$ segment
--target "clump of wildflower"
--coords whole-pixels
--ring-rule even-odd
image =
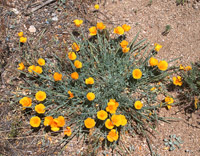
[[[90,118],[88,118],[84,121],[85,127],[89,129],[94,127],[96,123],[95,123],[94,119]]]
[[[101,120],[105,120],[108,116],[108,113],[106,111],[102,110],[101,110],[97,112],[97,118]]]
[[[93,101],[95,98],[95,94],[91,92],[89,92],[89,94],[88,92],[86,96],[89,101]]]
[[[68,54],[68,58],[71,60],[75,60],[77,56],[76,55],[74,52],[69,52]]]
[[[20,70],[24,70],[25,68],[24,64],[22,62],[17,65],[20,66],[16,69]]]
[[[24,107],[31,107],[32,103],[32,99],[28,97],[22,97],[24,98],[20,99],[19,103]]]
[[[44,114],[45,112],[45,106],[43,104],[39,104],[35,106],[35,111],[39,114]]]
[[[94,79],[91,77],[90,77],[85,80],[85,84],[88,84],[86,85],[90,84],[90,85],[94,84]]]
[[[154,47],[155,51],[159,52],[162,47],[162,45],[160,45],[157,43],[154,44],[155,48]]]
[[[55,72],[53,78],[54,76],[54,80],[57,81],[61,81],[62,79],[62,74],[58,73],[59,72]]]
[[[140,79],[142,77],[142,73],[140,69],[134,69],[132,73],[133,78],[136,79]]]
[[[89,30],[91,36],[93,36],[97,34],[97,29],[94,25],[93,27],[90,27]]]
[[[79,78],[79,74],[77,72],[73,72],[71,75],[71,78],[75,80],[77,80]]]
[[[114,114],[116,111],[119,105],[118,101],[117,103],[115,99],[110,99],[110,100],[107,104],[106,111],[112,114]]]
[[[123,28],[125,32],[129,31],[131,28],[132,27],[126,24],[123,24],[122,27]]]
[[[99,9],[99,5],[97,4],[96,3],[94,7],[97,11]]]
[[[151,57],[149,61],[150,66],[153,66],[151,67],[156,66],[158,65],[158,60],[155,58]]]
[[[31,118],[30,121],[30,125],[33,127],[39,127],[41,122],[41,119],[37,116],[35,116]]]
[[[113,129],[108,133],[107,138],[109,142],[117,141],[119,136],[117,131],[114,129]]]
[[[74,66],[77,68],[82,68],[82,62],[81,62],[78,60],[77,59],[74,63]]]
[[[135,109],[139,110],[143,107],[143,103],[140,101],[136,101],[134,104]]]
[[[124,34],[124,30],[121,26],[117,26],[119,27],[114,28],[114,33],[119,35],[123,35]]]
[[[44,101],[46,98],[46,93],[43,91],[38,91],[35,95],[36,100],[40,101]]]
[[[83,20],[74,19],[76,20],[73,21],[76,26],[79,27],[80,27],[83,22]]]
[[[97,23],[96,28],[100,30],[102,30],[106,28],[106,26],[101,22],[99,23]]]
[[[64,131],[64,135],[69,136],[67,137],[71,136],[72,132],[70,127],[66,127],[66,129]]]
[[[163,71],[167,70],[168,66],[168,63],[167,62],[163,60],[164,61],[160,61],[157,66],[158,66],[158,68],[162,71]]]
[[[178,84],[178,86],[182,86],[183,82],[182,83],[182,78],[179,76],[175,77],[173,77],[173,84],[177,86]]]
[[[38,64],[41,66],[44,66],[45,64],[45,60],[43,58],[39,58],[38,60]]]
[[[80,50],[80,46],[76,43],[74,42],[72,45],[72,49],[76,51],[79,51]]]

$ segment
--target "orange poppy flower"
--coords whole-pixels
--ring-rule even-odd
[[[37,116],[35,116],[31,118],[30,121],[30,125],[33,127],[39,127],[41,122],[41,119]]]
[[[62,79],[62,74],[58,73],[59,72],[55,72],[53,78],[54,76],[54,80],[57,81],[61,81]]]
[[[95,123],[94,119],[90,118],[87,118],[84,122],[86,128],[93,128],[94,127],[96,123]]]

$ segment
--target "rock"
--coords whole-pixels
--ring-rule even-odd
[[[32,25],[31,25],[28,30],[32,33],[36,32],[36,28]]]

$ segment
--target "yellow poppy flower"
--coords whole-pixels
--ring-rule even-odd
[[[95,98],[95,94],[91,92],[89,92],[89,94],[88,92],[86,96],[89,101],[93,101]]]
[[[97,23],[96,28],[102,30],[106,28],[106,26],[101,22],[99,23]]]
[[[129,31],[131,28],[132,27],[126,24],[123,24],[122,27],[123,28],[125,32]]]
[[[114,127],[114,126],[113,122],[109,119],[107,119],[105,123],[105,127],[109,129],[113,129]]]
[[[24,107],[31,107],[32,103],[32,99],[28,97],[22,97],[24,98],[20,99],[19,103]]]
[[[62,74],[58,73],[59,72],[55,72],[53,78],[54,76],[54,80],[57,81],[61,81],[62,79]]]
[[[162,47],[162,45],[160,45],[157,43],[154,44],[155,48],[154,47],[155,51],[159,52]]]
[[[117,141],[119,136],[117,131],[114,129],[113,129],[108,133],[107,138],[109,142]]]
[[[16,69],[20,70],[24,70],[25,68],[24,64],[22,62],[17,65],[20,66]]]
[[[80,46],[76,43],[74,42],[72,45],[72,49],[76,51],[79,51],[80,50]]]
[[[25,37],[20,37],[20,42],[23,43],[27,42],[27,38]]]
[[[128,42],[125,40],[123,40],[120,44],[121,47],[124,48],[128,46]]]
[[[31,118],[30,121],[30,125],[33,127],[39,127],[41,122],[41,119],[37,116],[35,116]]]
[[[162,71],[163,71],[167,70],[168,66],[168,63],[167,62],[163,60],[164,61],[160,61],[157,66],[158,66],[158,68]]]
[[[93,36],[97,34],[97,29],[94,25],[93,27],[90,27],[89,30],[91,36]]]
[[[124,30],[121,26],[117,26],[119,27],[114,28],[114,33],[119,35],[123,35],[124,34]]]
[[[122,50],[123,53],[125,53],[129,52],[130,48],[126,47],[125,46]]]
[[[19,32],[18,35],[19,37],[23,37],[23,32]]]
[[[74,19],[76,20],[73,21],[76,26],[79,27],[80,27],[83,22],[83,20]]]
[[[178,86],[182,86],[183,82],[182,83],[182,78],[179,76],[175,77],[173,77],[173,84],[177,86],[178,84]]]
[[[43,104],[39,104],[35,106],[35,111],[39,114],[44,114],[45,112],[45,106]]]
[[[71,78],[75,80],[77,80],[79,78],[79,74],[77,72],[73,72],[71,75]]]
[[[94,119],[90,118],[87,118],[84,122],[86,128],[90,128],[89,129],[94,127],[96,123],[95,123]]]
[[[102,110],[101,110],[97,112],[97,118],[101,120],[105,120],[108,116],[108,113],[106,111]]]
[[[36,100],[40,101],[44,101],[46,98],[46,93],[43,91],[38,91],[35,96]]]
[[[153,66],[151,67],[156,66],[158,65],[158,60],[155,58],[151,57],[149,61],[150,66]]]
[[[133,78],[136,79],[140,79],[142,77],[142,73],[140,69],[134,69],[132,73]]]
[[[111,120],[115,126],[119,127],[120,126],[122,122],[121,123],[122,119],[121,121],[121,116],[119,115],[114,114],[113,116],[112,114]]]
[[[74,63],[74,66],[77,68],[82,68],[82,62],[81,62],[78,60],[77,59]]]
[[[90,77],[85,80],[85,84],[94,84],[94,79],[91,77]]]
[[[43,58],[39,58],[38,60],[38,64],[41,66],[44,66],[45,64],[45,60]]]
[[[53,121],[53,117],[52,116],[48,116],[44,118],[44,126],[50,126]]]
[[[97,4],[93,7],[97,10],[99,9],[99,5]]]
[[[134,104],[135,109],[139,110],[143,107],[143,103],[140,101],[136,101]]]
[[[76,55],[74,52],[69,52],[68,54],[68,58],[71,60],[75,60],[77,56]]]
[[[68,137],[71,136],[72,132],[71,133],[71,128],[70,127],[66,127],[66,129],[64,131],[64,135],[67,135]]]

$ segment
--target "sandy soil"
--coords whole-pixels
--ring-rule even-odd
[[[158,43],[164,46],[157,55],[159,59],[165,59],[168,61],[180,57],[177,64],[181,64],[188,65],[192,62],[200,61],[200,1],[196,0],[189,0],[183,5],[176,5],[175,0],[152,0],[152,4],[148,5],[151,0],[102,0],[100,3],[100,12],[98,21],[102,21],[113,28],[124,23],[128,24],[132,27],[131,31],[127,34],[127,40],[131,40],[134,35],[141,30],[140,38],[147,38],[151,44]],[[20,60],[21,51],[17,48],[18,44],[17,32],[23,31],[28,38],[32,39],[31,43],[36,44],[44,29],[46,29],[40,44],[36,50],[40,53],[40,56],[45,56],[52,50],[48,48],[49,44],[48,41],[54,38],[58,39],[59,46],[51,48],[58,54],[63,55],[60,51],[64,51],[65,47],[60,43],[69,39],[69,32],[73,29],[72,22],[75,18],[83,18],[86,26],[96,23],[89,17],[93,14],[93,5],[91,5],[89,10],[85,9],[87,17],[83,15],[84,10],[81,5],[75,8],[71,2],[67,3],[68,7],[64,10],[61,6],[61,12],[55,9],[55,3],[50,4],[35,12],[30,16],[25,16],[28,11],[42,2],[36,0],[32,2],[12,0],[7,1],[9,5],[5,5],[5,1],[1,0],[0,5],[1,21],[0,26],[1,30],[0,35],[0,57],[1,65],[0,71],[1,73],[0,92],[4,100],[1,105],[1,126],[5,128],[0,130],[8,130],[12,123],[11,115],[22,110],[15,110],[8,108],[7,103],[13,100],[10,93],[19,83],[15,69]],[[185,114],[184,110],[176,107],[169,110],[163,109],[159,112],[161,116],[171,117],[180,119],[180,122],[173,122],[170,124],[160,122],[157,129],[158,133],[155,137],[151,136],[150,143],[152,143],[153,151],[160,155],[167,156],[195,156],[200,155],[200,148],[199,144],[200,140],[200,112],[189,114]],[[131,150],[126,155],[135,155],[142,156],[151,155],[145,139],[138,137],[131,138],[128,136],[124,136],[125,144],[129,147],[133,146],[136,150]],[[164,145],[163,139],[168,138],[171,133],[181,137],[183,141],[180,148],[173,151],[168,151]],[[65,151],[65,155],[77,155],[77,146],[79,149],[79,154],[86,149],[75,141],[69,144]],[[25,149],[20,145],[15,142],[3,141],[2,145],[13,145],[8,148],[12,152],[16,150],[18,154],[24,149],[25,156],[31,150],[36,151],[28,147]],[[165,30],[166,25],[170,25],[172,28],[166,36],[161,35]],[[36,33],[29,33],[30,24],[36,27]],[[37,145],[38,139],[32,139],[32,146]],[[24,131],[30,127],[27,121],[25,124]],[[23,142],[29,142],[31,139],[22,141]],[[4,126],[6,122],[7,126]]]

